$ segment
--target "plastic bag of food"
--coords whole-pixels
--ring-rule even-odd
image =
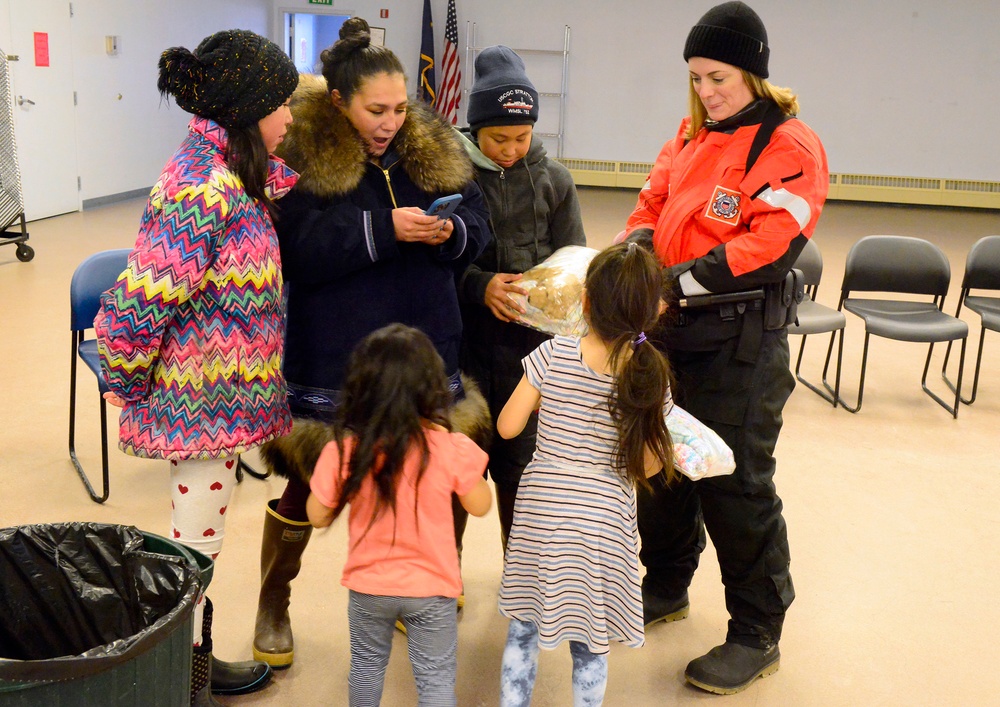
[[[678,471],[693,480],[704,478],[731,474],[736,469],[733,452],[717,433],[678,405],[674,404],[668,414],[666,421],[673,445],[674,465]]]
[[[584,336],[588,329],[583,317],[581,297],[588,266],[598,250],[582,246],[566,246],[557,250],[542,262],[526,271],[516,284],[528,292],[527,297],[520,295],[510,295],[513,300],[525,309],[525,313],[520,315],[517,321],[527,326],[554,335]]]

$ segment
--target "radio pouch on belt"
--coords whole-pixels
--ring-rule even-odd
[[[804,299],[804,277],[801,271],[793,268],[786,275],[782,282],[765,287],[764,318],[764,330],[774,330],[784,328],[795,323],[797,315],[797,305]]]

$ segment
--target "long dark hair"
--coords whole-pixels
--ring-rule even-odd
[[[664,355],[644,338],[644,332],[652,330],[659,317],[662,288],[661,270],[654,256],[634,243],[624,243],[609,247],[596,255],[588,267],[585,284],[588,306],[587,319],[592,331],[609,346],[609,367],[614,373],[614,385],[608,401],[609,410],[618,432],[613,459],[616,471],[625,479],[648,488],[645,470],[645,451],[647,447],[656,455],[668,480],[674,477],[672,446],[664,415],[664,402],[669,389],[671,376],[669,364]]]
[[[269,170],[269,155],[257,122],[242,128],[227,128],[228,141],[225,157],[228,166],[240,179],[247,194],[261,203],[267,209],[273,220],[277,214],[277,204],[267,195],[265,187]]]
[[[321,53],[322,74],[326,80],[329,91],[338,90],[344,105],[349,104],[352,96],[366,78],[382,73],[406,75],[404,67],[396,55],[389,48],[371,44],[371,35],[368,23],[363,18],[353,17],[346,21],[341,27],[339,34],[340,39]]]
[[[395,513],[396,491],[407,455],[415,446],[420,452],[420,464],[416,482],[417,490],[429,459],[429,451],[424,431],[424,421],[431,421],[450,429],[447,414],[451,399],[443,362],[428,336],[419,330],[400,324],[391,324],[369,334],[354,349],[348,361],[346,377],[341,391],[342,399],[333,422],[341,464],[347,464],[348,474],[333,512],[335,519],[357,494],[366,478],[372,476],[377,492],[375,509],[368,528],[388,509]],[[348,434],[355,439],[349,460],[345,460],[344,441]]]

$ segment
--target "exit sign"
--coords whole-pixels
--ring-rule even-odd
[[[308,4],[327,5],[333,6],[333,0],[308,0]]]

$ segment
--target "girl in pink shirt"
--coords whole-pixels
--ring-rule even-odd
[[[443,363],[429,338],[419,330],[396,323],[377,330],[362,340],[351,355],[334,426],[335,440],[327,444],[315,467],[307,506],[308,518],[314,527],[327,527],[349,506],[349,550],[341,581],[350,591],[348,610],[351,646],[349,697],[351,705],[379,705],[396,621],[401,620],[407,631],[408,650],[421,704],[456,705],[457,599],[462,587],[452,516],[451,494],[457,494],[463,507],[475,516],[486,515],[491,505],[491,493],[483,475],[489,457],[466,436],[448,431],[447,413],[451,400]]]

